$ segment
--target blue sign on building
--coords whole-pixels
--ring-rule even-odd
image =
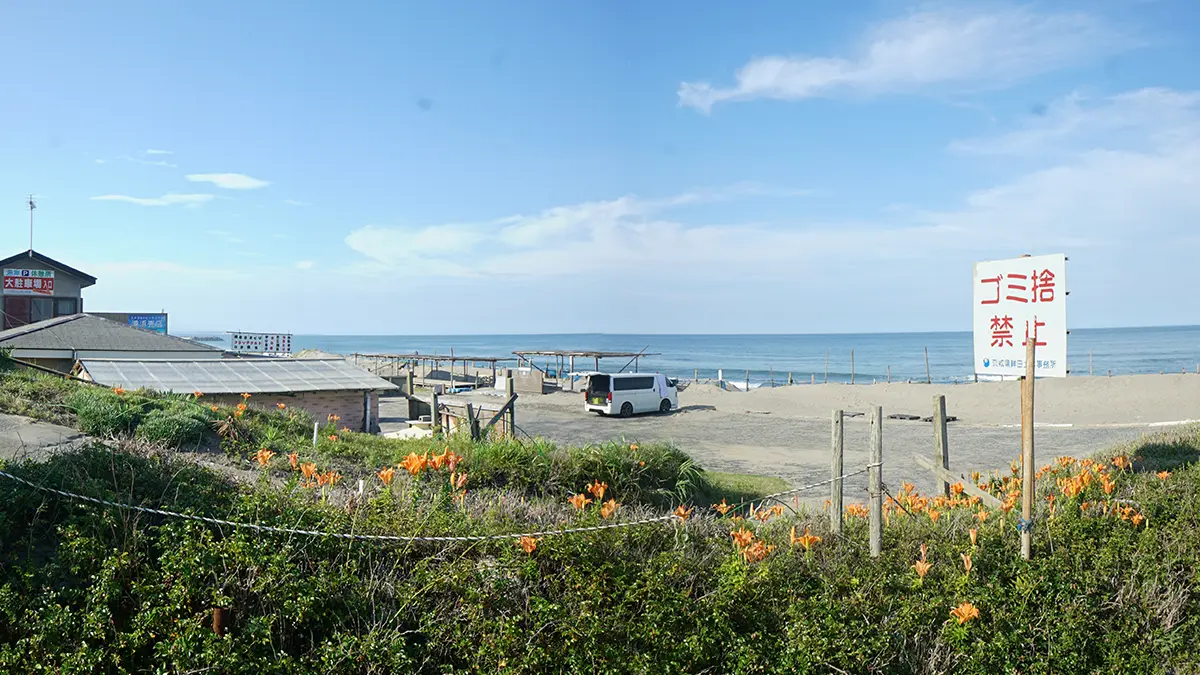
[[[139,328],[166,334],[167,332],[167,314],[130,314],[128,317],[128,325]]]

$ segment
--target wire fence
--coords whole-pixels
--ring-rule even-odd
[[[609,523],[591,526],[484,535],[443,536],[364,534],[310,530],[240,522],[138,505],[127,504],[44,486],[5,471],[0,471],[0,476],[35,490],[75,501],[177,519],[201,522],[213,525],[252,530],[257,532],[334,538],[363,541],[415,543],[424,542],[479,542],[567,535],[577,533],[617,529],[671,521],[683,521],[684,517],[674,513],[632,521]],[[730,508],[735,509],[754,502],[770,500],[804,491],[867,472],[873,465],[848,474],[743,502]]]

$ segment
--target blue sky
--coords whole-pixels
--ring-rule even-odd
[[[4,3],[0,8],[0,253],[27,248],[26,193],[38,195],[36,249],[99,277],[84,302],[93,311],[169,311],[173,329],[389,334],[576,332],[868,332],[970,329],[972,262],[1059,251],[1069,255],[1070,323],[1077,327],[1197,323],[1191,268],[1200,239],[1200,100],[1200,4],[1183,1],[860,3],[511,2],[481,3],[179,3],[116,1],[104,3]]]

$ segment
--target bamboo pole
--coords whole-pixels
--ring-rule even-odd
[[[1024,560],[1031,559],[1033,509],[1036,484],[1035,472],[1034,429],[1035,355],[1036,332],[1027,337],[1026,358],[1026,374],[1023,381],[1022,392],[1022,446],[1023,480],[1021,537],[1021,555]]]
[[[876,558],[880,557],[882,550],[882,425],[883,417],[882,406],[873,406],[871,414],[871,466],[868,474],[869,478],[869,522],[870,530],[869,537],[871,557]]]
[[[831,478],[832,478],[830,498],[830,529],[835,534],[841,534],[843,525],[843,478],[844,438],[844,410],[835,410],[832,414]]]
[[[928,351],[927,345],[924,349],[925,357],[925,362],[927,373],[927,384],[931,384],[931,376],[929,360]]]

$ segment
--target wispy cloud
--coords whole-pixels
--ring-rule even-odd
[[[768,56],[751,60],[736,73],[736,84],[724,88],[705,82],[683,82],[677,91],[679,104],[708,112],[716,103],[760,99],[794,100],[842,94],[880,94],[918,90],[935,85],[952,85],[974,90],[1006,86],[1021,79],[1081,63],[1091,57],[1129,47],[1134,43],[1095,17],[1080,13],[1038,13],[1025,5],[991,12],[963,9],[939,9],[922,11],[877,25],[866,32],[858,56]]]
[[[304,270],[312,269],[314,266],[314,262],[309,260],[305,260],[303,261],[298,261],[294,264],[297,269]]]
[[[1184,92],[1163,88],[1147,88],[1097,99],[1074,93],[1052,103],[1038,114],[1032,114],[1019,122],[1017,129],[996,136],[955,141],[948,147],[957,152],[986,155],[1044,155],[1048,153],[1095,148],[1099,142],[1109,148],[1133,145],[1174,143],[1180,136],[1193,132],[1200,112],[1200,92]]]
[[[371,225],[353,231],[344,239],[349,247],[375,263],[375,269],[403,269],[406,273],[472,277],[494,275],[533,277],[559,274],[601,265],[643,265],[649,260],[662,260],[667,256],[691,261],[716,261],[753,248],[760,254],[795,249],[792,232],[749,224],[692,227],[660,217],[669,211],[691,205],[769,195],[802,195],[804,190],[772,190],[749,184],[713,190],[697,190],[662,198],[646,198],[630,195],[613,199],[550,208],[531,215],[513,215],[479,223],[454,223],[413,227],[386,227]]]
[[[177,165],[165,160],[151,160],[124,155],[119,157],[116,159],[148,166],[158,166],[172,168],[178,167]]]
[[[190,174],[186,176],[187,180],[194,182],[207,182],[224,189],[240,190],[261,188],[270,185],[270,182],[239,173],[209,173],[205,174]]]
[[[112,194],[91,197],[92,200],[125,202],[145,206],[165,206],[180,205],[190,208],[197,207],[215,198],[213,194],[184,194],[170,193],[159,197],[136,197],[125,195]]]
[[[144,151],[144,154],[151,155],[172,155],[175,153],[172,151],[160,149],[148,149]]]

